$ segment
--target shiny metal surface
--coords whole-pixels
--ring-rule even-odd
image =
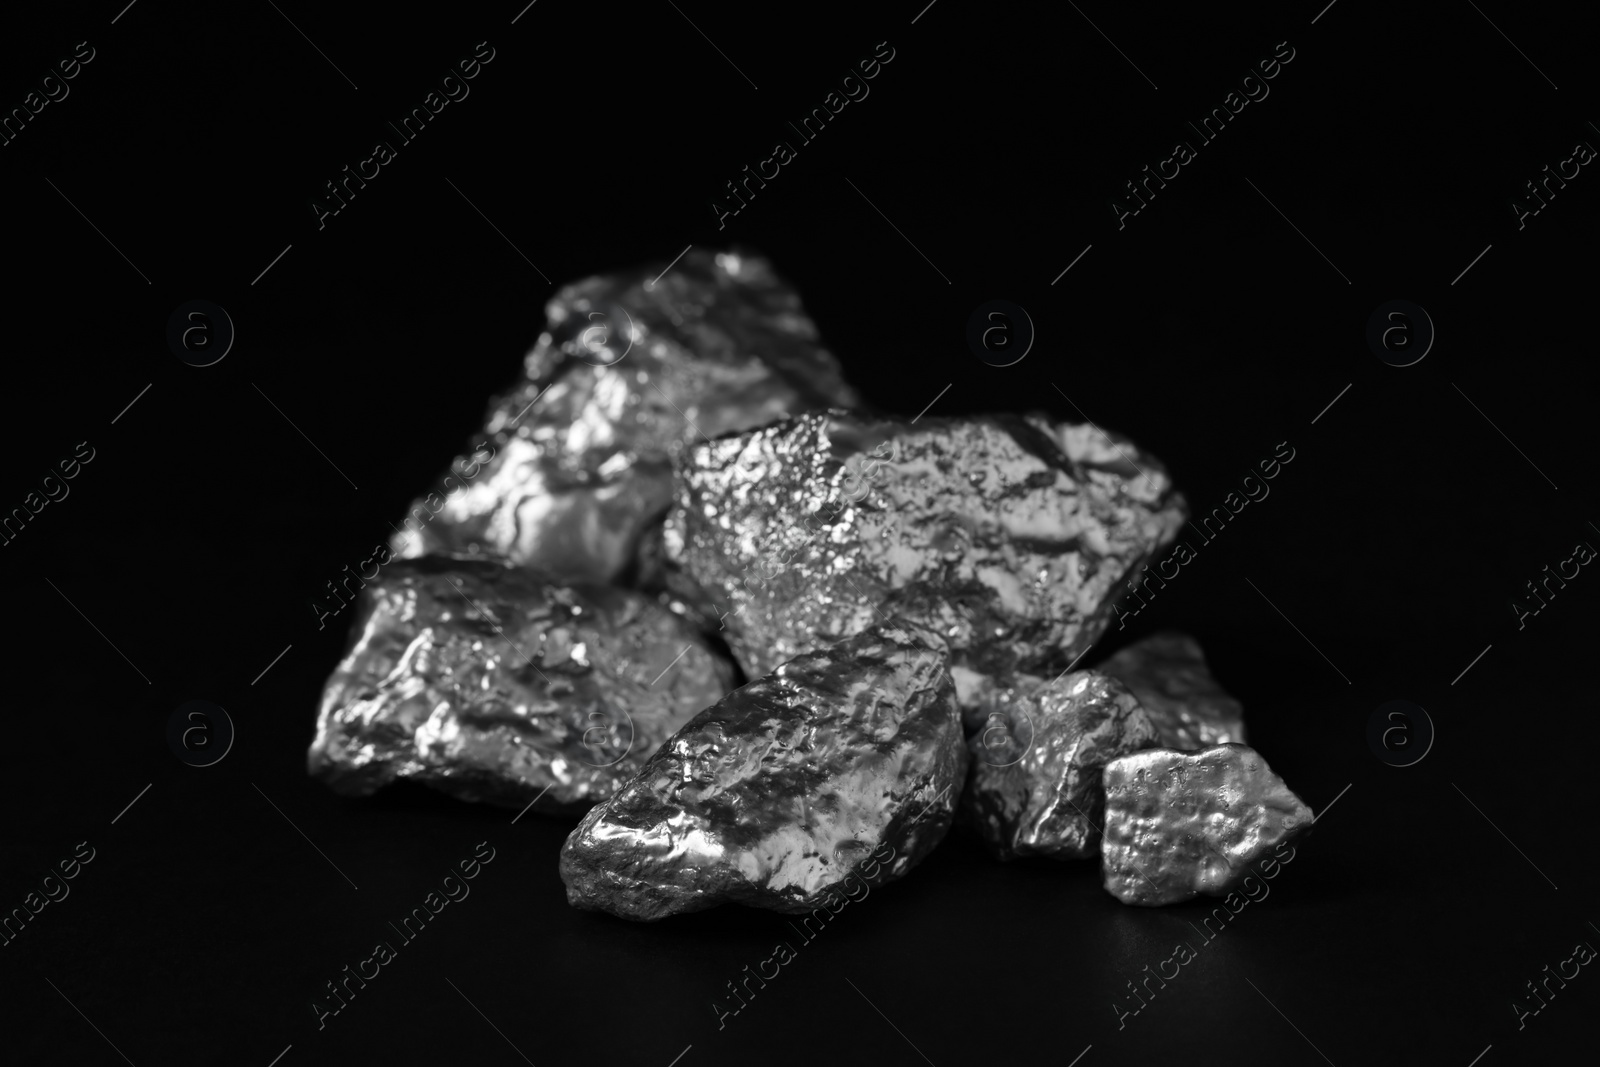
[[[973,760],[961,808],[962,818],[974,825],[993,853],[1002,860],[1031,856],[1075,860],[1096,854],[1104,800],[1100,773],[1109,760],[1157,744],[1157,731],[1124,684],[1096,671],[1075,671],[1052,683],[1027,677],[1003,692],[988,694],[980,706],[986,722],[968,741]]]
[[[1177,494],[1170,475],[1161,461],[1143,450],[1127,437],[1091,423],[1058,422],[1041,413],[1029,413],[1024,419],[1048,436],[1102,493],[1113,497],[1123,496],[1159,512],[1175,505],[1187,516],[1187,506]],[[1170,544],[1173,535],[1169,535],[1162,544]]]
[[[525,358],[523,380],[493,400],[477,442],[490,447],[456,461],[454,480],[416,501],[391,546],[401,559],[437,553],[466,558],[502,558],[538,569],[558,580],[635,583],[655,553],[647,542],[673,497],[670,460],[685,444],[767,424],[802,411],[858,402],[795,293],[762,258],[693,249],[670,267],[664,262],[566,285],[546,304],[547,327]]]
[[[632,776],[666,737],[731,686],[731,666],[710,652],[683,621],[641,593],[602,587],[562,588],[508,564],[430,558],[392,563],[361,592],[349,649],[326,683],[315,737],[308,753],[309,772],[343,794],[365,795],[398,778],[411,778],[465,799],[521,808],[538,797],[536,810],[573,815],[585,810]]]
[[[792,913],[811,911],[830,898],[852,870],[872,886],[900,878],[941,840],[952,819],[969,762],[941,641],[934,634],[885,623],[831,647],[795,658],[701,712],[663,745],[636,778],[586,815],[563,846],[560,869],[571,905],[637,920],[652,920],[732,902]]]
[[[1102,863],[1105,889],[1125,903],[1151,906],[1179,902],[1203,894],[1223,897],[1251,875],[1252,866],[1311,829],[1313,813],[1282,781],[1255,750],[1240,744],[1225,744],[1190,754],[1157,748],[1114,759],[1103,770],[1106,801]]]
[[[761,674],[794,655],[856,633],[886,614],[918,620],[947,637],[955,665],[1001,681],[1019,670],[1054,676],[1101,635],[1126,577],[1174,537],[1185,516],[1184,501],[1155,471],[1147,487],[1073,461],[1040,428],[1014,415],[904,421],[835,411],[817,414],[687,448],[680,457],[677,502],[665,525],[666,554],[697,578],[719,610],[724,635],[747,674]]]
[[[1137,641],[1095,666],[1127,685],[1156,726],[1162,747],[1178,750],[1196,750],[1223,743],[1246,743],[1242,704],[1223,689],[1212,676],[1199,643],[1192,636],[1168,630]]]

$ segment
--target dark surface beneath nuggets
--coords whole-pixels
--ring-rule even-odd
[[[1593,274],[1582,258],[1600,214],[1589,166],[1522,229],[1508,205],[1594,134],[1592,42],[1573,15],[1474,0],[1516,49],[1469,5],[1010,6],[833,4],[756,18],[747,4],[675,3],[760,89],[756,92],[675,10],[536,3],[435,6],[425,18],[375,18],[365,6],[276,4],[355,83],[357,92],[268,4],[11,5],[5,21],[11,108],[85,37],[100,55],[1,152],[11,190],[6,513],[85,437],[99,454],[1,553],[11,611],[4,912],[86,838],[98,857],[1,952],[11,1063],[125,1064],[204,1066],[275,1065],[504,1063],[589,1064],[691,1067],[928,1067],[1041,1056],[1075,1066],[1346,1067],[1404,1061],[1483,1067],[1545,1067],[1593,1045],[1600,976],[1590,964],[1521,1029],[1511,1006],[1600,926],[1600,856],[1587,829],[1600,734],[1591,669],[1600,578],[1587,566],[1522,631],[1507,604],[1595,535],[1593,390],[1581,387],[1593,341]],[[400,783],[355,801],[304,773],[318,693],[344,651],[350,608],[320,632],[306,602],[369,552],[481,425],[485,400],[513,380],[550,297],[571,278],[748,241],[784,271],[864,397],[906,419],[1037,408],[1125,432],[1167,462],[1200,517],[1287,438],[1299,455],[1211,544],[1186,531],[1199,554],[1112,643],[1175,626],[1198,637],[1216,676],[1246,707],[1251,742],[1321,818],[1299,855],[1208,945],[1195,935],[1221,900],[1131,909],[1101,889],[1098,864],[998,864],[959,826],[912,875],[847,908],[810,942],[773,912],[731,906],[644,926],[570,908],[554,862],[571,824]],[[499,855],[324,1031],[306,1007],[486,839]],[[232,353],[209,369],[179,364],[159,335],[175,303],[194,296],[225,305],[240,332]],[[230,754],[209,769],[183,766],[163,740],[172,710],[197,697],[225,706],[238,731]],[[1373,308],[1399,296],[1432,314],[1440,341],[1413,367],[1384,365],[1361,336]],[[1038,337],[1021,363],[993,368],[965,347],[967,316],[994,296],[1024,305]],[[1415,767],[1385,766],[1366,747],[1368,715],[1393,698],[1426,707],[1438,738]],[[388,130],[485,37],[499,57],[409,145]],[[1299,55],[1208,145],[1189,132],[1283,38]],[[883,39],[898,53],[810,144],[788,130]],[[306,206],[377,140],[399,152],[322,231]],[[713,1013],[782,940],[799,951],[724,1029]],[[1184,937],[1200,954],[1121,1027],[1116,1014]],[[744,184],[781,139],[798,151],[776,179]],[[748,203],[721,231],[709,204],[730,180]],[[1177,139],[1199,154],[1148,198]],[[145,282],[50,185],[46,176],[155,284]]]

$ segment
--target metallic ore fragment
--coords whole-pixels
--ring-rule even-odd
[[[1112,495],[1123,494],[1139,503],[1158,509],[1164,507],[1173,490],[1172,480],[1164,465],[1122,435],[1111,433],[1092,423],[1078,424],[1051,421],[1046,415],[1035,413],[1026,416],[1026,420],[1051,438],[1069,459],[1076,463],[1102,491]]]
[[[488,446],[456,461],[458,480],[454,490],[419,498],[391,546],[402,559],[430,554],[500,558],[539,569],[559,580],[627,583],[639,577],[637,555],[672,500],[671,457],[687,443],[767,424],[802,411],[857,403],[794,291],[779,279],[765,259],[693,250],[666,270],[666,262],[566,285],[545,307],[549,325],[526,357],[524,380],[493,401],[478,440]]]
[[[576,814],[608,796],[635,773],[666,736],[726,691],[732,680],[727,665],[708,651],[683,621],[642,594],[604,587],[564,588],[502,563],[430,559],[394,562],[362,592],[349,650],[326,684],[315,738],[308,754],[309,771],[343,794],[366,795],[397,778],[413,778],[455,796],[520,808],[538,797],[537,810]]]
[[[974,761],[962,802],[963,816],[973,824],[997,857],[1004,860],[1033,856],[1070,860],[1092,856],[1098,843],[1103,804],[1101,772],[1108,760],[1157,744],[1157,731],[1130,691],[1119,681],[1094,671],[1076,671],[1051,684],[1039,679],[1019,678],[1016,685],[992,693],[980,705],[986,716],[985,725],[968,741]]]
[[[922,420],[916,423],[830,411],[692,447],[680,459],[678,501],[666,524],[666,549],[722,606],[725,637],[748,674],[761,674],[787,658],[857,633],[885,613],[915,620],[948,637],[955,665],[1001,680],[1020,670],[1055,675],[1100,636],[1125,579],[1174,537],[1186,514],[1183,499],[1164,482],[1157,498],[1144,501],[1123,479],[1078,465],[1037,427],[1014,415]]]
[[[1187,635],[1167,630],[1134,643],[1097,665],[1096,669],[1117,678],[1132,691],[1157,728],[1162,747],[1190,751],[1226,743],[1246,743],[1242,705],[1216,682],[1209,670],[1199,642]]]
[[[563,846],[560,870],[572,906],[646,921],[734,902],[791,913],[810,911],[829,898],[852,870],[870,886],[898,879],[923,858],[949,829],[969,762],[943,648],[937,635],[885,623],[825,650],[797,657],[698,714],[662,746],[635,779],[585,816]]]
[[[1313,812],[1277,777],[1257,751],[1240,744],[1225,744],[1190,754],[1155,748],[1111,761],[1104,770],[1106,805],[1102,862],[1105,888],[1124,903],[1154,906],[1184,901],[1202,893],[1223,897],[1249,874],[1253,863],[1278,846],[1310,830]]]

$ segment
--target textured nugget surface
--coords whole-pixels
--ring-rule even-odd
[[[338,792],[363,796],[400,777],[418,780],[464,799],[521,807],[536,799],[539,811],[576,813],[611,795],[670,733],[727,692],[732,682],[730,667],[706,648],[682,620],[643,595],[618,588],[558,586],[507,564],[430,559],[394,562],[362,591],[348,651],[327,681],[307,766]]]
[[[1133,692],[1158,729],[1162,747],[1180,750],[1196,750],[1224,743],[1246,743],[1242,704],[1222,688],[1211,674],[1200,645],[1192,636],[1166,630],[1131,644],[1095,667],[1121,681]]]
[[[794,914],[815,909],[874,854],[883,862],[864,876],[871,885],[900,878],[938,843],[951,823],[969,761],[942,644],[935,635],[885,623],[827,649],[795,658],[704,710],[661,746],[635,779],[585,816],[562,848],[560,868],[571,905],[637,920],[653,920],[733,902]]]
[[[1127,688],[1114,679],[1093,671],[1077,671],[1051,684],[1035,679],[1021,679],[1007,692],[994,694],[984,703],[985,723],[969,740],[973,761],[962,810],[998,859],[1034,856],[1062,859],[1086,858],[1096,853],[1103,807],[1102,768],[1112,759],[1157,744],[1157,731]]]
[[[688,443],[763,425],[810,409],[858,403],[795,293],[760,257],[692,250],[668,269],[664,262],[566,285],[546,305],[548,326],[525,358],[524,379],[492,401],[474,452],[458,459],[440,489],[417,499],[391,545],[403,559],[432,553],[469,558],[498,558],[533,567],[561,581],[633,582],[649,564],[660,522],[672,498],[671,458]]]
[[[757,675],[806,650],[851,636],[887,614],[917,621],[946,637],[956,665],[1002,681],[1018,670],[1057,674],[1102,633],[1124,581],[1175,534],[1185,515],[1183,500],[1164,480],[1149,500],[1112,475],[1080,466],[1037,426],[1010,415],[904,421],[831,411],[694,446],[680,457],[678,500],[666,526],[666,552],[694,576],[719,608],[724,635],[747,674]]]
[[[1311,809],[1286,786],[1255,750],[1240,744],[1225,744],[1192,753],[1153,749],[1115,759],[1105,767],[1106,819],[1101,863],[1105,889],[1127,904],[1160,905],[1187,900],[1201,894],[1223,896],[1245,879],[1254,863],[1276,847],[1310,830],[1313,819]]]

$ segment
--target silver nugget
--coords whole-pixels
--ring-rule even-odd
[[[1282,781],[1255,750],[1240,744],[1225,744],[1189,754],[1157,748],[1112,760],[1103,771],[1106,803],[1102,864],[1105,889],[1124,903],[1153,906],[1185,901],[1201,894],[1224,896],[1244,881],[1254,864],[1279,845],[1292,841],[1311,829],[1313,813]]]
[[[430,559],[394,562],[362,591],[349,650],[327,681],[308,761],[309,772],[343,794],[367,795],[397,778],[413,779],[464,799],[520,808],[537,799],[536,810],[573,815],[610,796],[672,732],[726,692],[732,682],[730,666],[706,648],[684,621],[642,594],[615,588],[558,586],[508,564]]]

